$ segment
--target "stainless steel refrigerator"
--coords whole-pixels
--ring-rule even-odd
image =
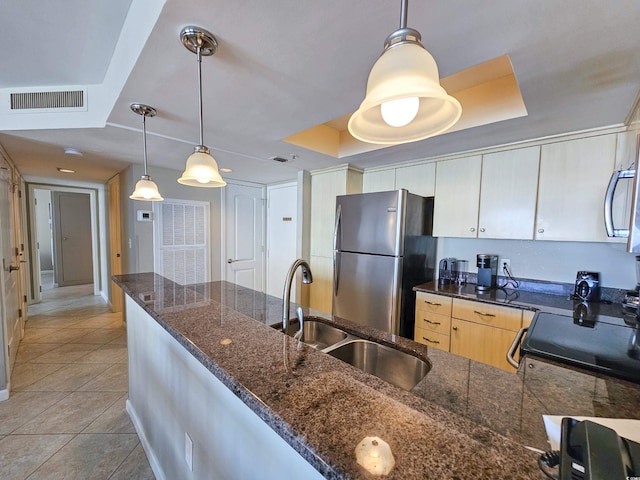
[[[415,294],[411,289],[416,285],[434,279],[436,260],[436,239],[432,237],[433,209],[433,197],[427,198],[412,194],[403,190],[338,196],[336,200],[336,215],[334,235],[333,280],[332,314],[362,324],[413,339],[414,322]]]

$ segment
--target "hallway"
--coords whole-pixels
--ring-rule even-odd
[[[81,285],[54,289],[44,292],[42,303],[30,306],[24,337],[20,344],[11,378],[12,394],[8,401],[0,402],[0,478],[7,480],[66,479],[144,480],[155,479],[145,454],[125,409],[128,388],[126,334],[121,315],[112,313],[101,297],[93,295],[93,285]]]

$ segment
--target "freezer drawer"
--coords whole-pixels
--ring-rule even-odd
[[[333,293],[333,314],[340,317],[368,326],[392,333],[399,334],[400,303],[400,283],[402,276],[402,258],[344,252],[336,252],[335,257]]]

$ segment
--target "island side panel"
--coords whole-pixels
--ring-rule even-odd
[[[157,478],[161,479],[260,478],[299,479],[319,479],[324,478],[288,444],[230,391],[136,303],[127,295],[126,301],[128,350],[129,354],[129,396],[127,408]],[[193,446],[193,471],[185,459],[185,433],[190,436]]]

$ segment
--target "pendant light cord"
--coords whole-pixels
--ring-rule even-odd
[[[201,55],[201,48],[198,44],[196,55],[197,55],[198,69],[198,74],[199,106],[200,132],[200,145],[204,147],[203,134],[203,112],[202,89],[202,78]]]
[[[144,174],[146,178],[148,176],[147,171],[147,155],[146,134],[146,114],[143,112],[142,116],[143,120],[143,148],[144,170]]]
[[[400,25],[400,29],[405,29],[407,26],[408,4],[408,0],[401,0],[401,6]]]

